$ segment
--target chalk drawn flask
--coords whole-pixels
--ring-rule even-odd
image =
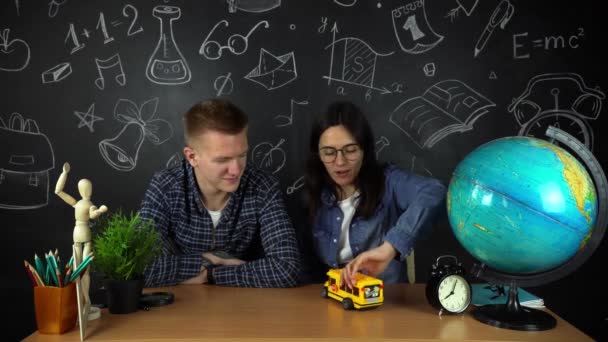
[[[146,75],[149,80],[158,84],[172,85],[183,84],[189,82],[191,78],[191,72],[186,61],[175,42],[172,25],[173,21],[181,17],[181,12],[180,7],[159,5],[153,8],[153,16],[160,20],[160,37],[157,45],[148,62],[146,70]]]

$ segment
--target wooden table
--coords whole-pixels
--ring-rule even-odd
[[[500,341],[593,341],[589,337],[547,309],[557,320],[557,328],[539,332],[525,332],[496,328],[479,322],[471,316],[472,305],[465,314],[438,316],[437,312],[426,302],[423,284],[400,284],[385,286],[385,303],[377,309],[362,311],[345,311],[340,302],[320,297],[321,285],[311,285],[290,289],[252,289],[199,285],[184,285],[168,288],[148,289],[144,292],[161,291],[172,291],[175,295],[175,302],[170,305],[125,315],[110,315],[105,308],[100,319],[89,322],[86,335],[86,341],[197,341],[201,340],[232,341],[242,340],[263,341],[273,338],[277,341],[334,340],[341,338],[364,340],[381,340],[396,339],[410,341],[451,340]],[[35,332],[24,341],[79,341],[79,333],[76,327],[64,335],[45,335]]]

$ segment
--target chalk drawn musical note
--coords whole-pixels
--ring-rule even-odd
[[[216,91],[216,96],[230,95],[232,93],[233,89],[233,82],[230,77],[231,77],[231,72],[226,75],[219,76],[215,79],[214,84],[214,88]]]
[[[94,133],[94,128],[93,126],[96,121],[100,121],[104,120],[103,118],[95,115],[95,103],[92,103],[86,112],[74,111],[74,115],[78,117],[80,121],[77,128],[87,127],[91,133]]]
[[[258,13],[267,11],[271,10],[280,6],[282,0],[227,0],[229,7],[229,12],[234,13],[238,9],[242,11]]]
[[[292,194],[296,191],[303,187],[305,184],[304,176],[301,176],[290,186],[286,189],[287,196]]]
[[[173,33],[173,22],[181,17],[181,8],[173,6],[166,6],[160,5],[153,8],[153,16],[159,19],[160,23],[160,36],[157,45],[148,62],[146,69],[146,77],[153,83],[165,85],[174,85],[183,84],[189,82],[191,78],[191,72],[187,63],[176,43]]]
[[[293,123],[294,108],[294,104],[301,105],[307,105],[310,103],[306,100],[299,102],[292,99],[290,101],[290,113],[287,117],[287,115],[278,115],[274,117],[274,120],[278,122],[276,125],[278,127],[282,127],[290,125]]]
[[[216,23],[203,42],[199,50],[199,54],[211,60],[216,60],[221,58],[223,50],[226,49],[236,55],[240,55],[246,52],[250,35],[260,26],[264,25],[265,29],[269,27],[268,21],[259,21],[245,36],[238,34],[233,34],[228,39],[226,45],[222,45],[218,42],[214,40],[209,40],[210,37],[220,24],[224,24],[227,28],[229,24],[227,20],[221,20],[220,22]]]
[[[109,69],[116,69],[114,70],[117,74],[114,77],[115,81],[121,86],[125,85],[127,81],[121,62],[120,55],[117,53],[106,60],[102,60],[95,58],[95,62],[97,66],[99,77],[95,80],[95,84],[99,90],[104,90],[105,86],[105,79],[102,71]]]
[[[57,14],[60,6],[66,3],[68,1],[66,0],[57,1],[55,0],[51,0],[48,4],[48,15],[50,18],[54,18]]]
[[[275,146],[268,142],[264,142],[256,145],[252,151],[252,158],[253,162],[257,167],[266,171],[270,173],[274,174],[281,170],[284,166],[286,161],[285,158],[285,152],[279,147],[286,141],[282,137],[279,142]]]
[[[429,24],[426,13],[423,0],[415,0],[404,5],[392,10],[392,17],[394,32],[397,40],[402,50],[411,54],[420,54],[428,51],[433,48],[442,41],[444,37],[436,33]]]
[[[31,54],[29,45],[23,39],[9,39],[10,29],[4,29],[0,34],[0,70],[3,71],[12,72],[24,70],[29,64]]]

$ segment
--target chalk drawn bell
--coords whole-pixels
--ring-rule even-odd
[[[120,171],[131,171],[136,167],[139,151],[145,139],[144,127],[139,123],[134,121],[125,125],[123,128],[115,137],[106,139],[99,143],[99,149],[101,154],[107,163],[108,163],[114,168]]]

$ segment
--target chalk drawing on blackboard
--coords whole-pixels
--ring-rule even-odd
[[[392,10],[392,19],[395,36],[402,50],[411,54],[419,54],[427,52],[436,46],[445,38],[435,32],[428,21],[423,0],[415,0],[404,5]]]
[[[514,14],[514,7],[509,0],[503,0],[497,5],[489,19],[489,20],[479,38],[478,39],[474,49],[474,57],[477,57],[484,48],[491,36],[497,26],[500,25],[500,28],[504,30],[506,25]]]
[[[287,187],[286,191],[287,195],[290,195],[302,188],[305,184],[304,176],[301,176],[293,182],[291,186]]]
[[[130,171],[136,168],[140,149],[144,141],[149,141],[155,145],[163,144],[173,136],[173,128],[170,123],[162,119],[155,119],[158,103],[158,98],[153,98],[146,101],[139,107],[133,102],[127,99],[119,99],[116,104],[114,110],[114,118],[118,121],[125,124],[121,131],[113,137],[102,140],[98,145],[100,153],[106,162],[113,168],[119,171]]]
[[[369,44],[360,39],[352,37],[341,38],[336,41],[337,26],[335,23],[332,29],[333,34],[332,43],[325,47],[325,49],[331,48],[329,75],[322,77],[328,80],[328,85],[333,81],[354,85],[378,91],[382,94],[386,94],[391,92],[385,87],[376,87],[374,83],[376,64],[379,56],[389,56],[395,52],[380,53],[371,48]]]
[[[146,77],[152,82],[156,84],[167,85],[177,85],[189,82],[191,78],[191,72],[187,62],[176,43],[173,32],[173,22],[181,17],[181,11],[180,7],[159,5],[154,7],[153,14],[160,22],[160,34],[158,42],[152,54],[149,59],[146,69]]]
[[[0,208],[20,210],[39,208],[48,205],[49,171],[53,169],[55,159],[53,147],[47,136],[41,132],[36,121],[32,119],[24,119],[21,114],[16,112],[11,114],[7,124],[0,118],[0,166]]]
[[[263,48],[261,48],[259,56],[259,61],[257,66],[247,74],[244,78],[264,86],[268,90],[273,90],[284,86],[292,82],[298,77],[297,73],[295,56],[293,51],[280,56],[276,56]]]
[[[494,80],[498,79],[497,75],[494,71],[490,71],[489,78],[489,79]]]
[[[221,96],[229,95],[232,93],[233,89],[233,82],[231,79],[231,73],[229,72],[228,74],[219,76],[215,79],[213,86],[216,91],[216,96],[220,97]]]
[[[522,94],[514,98],[507,110],[512,113],[520,127],[519,135],[546,138],[545,132],[548,126],[554,126],[563,130],[572,135],[592,150],[594,141],[593,130],[589,122],[598,118],[601,112],[605,95],[598,87],[594,89],[587,86],[584,80],[578,73],[548,73],[537,75],[531,78]]]
[[[71,64],[68,62],[64,63],[61,63],[45,71],[41,74],[42,82],[43,84],[56,83],[61,81],[69,76],[72,72]]]
[[[294,31],[296,29],[296,25],[294,24],[290,24],[289,27],[290,30]]]
[[[458,6],[452,9],[447,13],[445,17],[449,17],[451,22],[453,22],[458,15],[461,10],[467,15],[465,16],[470,16],[475,9],[479,1],[480,0],[456,0],[456,2]]]
[[[29,64],[31,54],[29,44],[21,39],[9,39],[10,29],[6,28],[0,34],[0,70],[10,72],[14,72],[24,70]]]
[[[236,55],[241,55],[247,51],[249,38],[250,36],[259,26],[264,25],[265,29],[269,27],[268,21],[264,20],[259,22],[251,28],[249,32],[244,36],[240,34],[234,34],[229,37],[225,46],[214,40],[209,40],[210,37],[220,24],[222,24],[227,27],[229,26],[229,22],[226,20],[222,20],[217,23],[214,26],[208,34],[199,49],[199,54],[210,60],[216,60],[221,58],[223,50],[226,49]]]
[[[276,127],[282,127],[290,125],[292,125],[294,120],[294,105],[307,105],[310,103],[306,100],[302,101],[296,101],[292,98],[290,101],[290,111],[289,115],[283,115],[281,114],[274,117],[274,119],[276,123]]]
[[[375,148],[376,158],[378,158],[380,152],[388,146],[390,146],[390,141],[385,136],[381,136],[375,143]]]
[[[429,176],[433,176],[432,172],[427,168],[425,167],[424,162],[417,161],[417,156],[413,154],[409,153],[407,153],[411,156],[409,168],[409,171],[413,173],[423,173],[423,172],[429,175]]]
[[[268,11],[278,7],[281,5],[281,0],[226,0],[228,4],[229,13],[233,13],[239,10],[247,12],[252,12],[256,13]]]
[[[400,104],[390,115],[389,121],[401,130],[421,148],[430,148],[447,136],[456,132],[465,132],[471,130],[475,121],[488,112],[488,108],[496,105],[494,103],[459,80],[447,80],[436,83],[426,90],[422,96],[411,98]]]
[[[125,85],[127,81],[123,68],[120,56],[117,52],[116,54],[112,56],[107,59],[103,60],[95,58],[95,62],[98,72],[99,76],[94,82],[98,89],[103,90],[105,89],[106,81],[105,83],[104,72],[106,70],[112,70],[114,80],[121,86]]]
[[[334,4],[335,3],[343,7],[351,7],[355,5],[357,1],[358,0],[334,0]]]
[[[170,157],[166,163],[166,168],[171,168],[179,166],[181,162],[182,156],[182,154],[178,152],[176,152]]]
[[[321,34],[322,34],[325,32],[328,25],[328,17],[321,17],[321,24],[318,29],[318,33]],[[335,22],[334,25],[335,27]]]
[[[51,0],[48,4],[48,15],[50,18],[54,18],[58,13],[60,6],[65,4],[68,1],[66,0],[61,0],[59,1],[55,0]]]
[[[434,62],[432,62],[425,64],[423,67],[423,71],[426,77],[431,77],[435,76],[436,70],[436,66]]]
[[[73,23],[69,23],[69,27],[68,32],[64,40],[64,43],[68,43],[69,40],[73,45],[72,49],[70,50],[70,54],[73,54],[78,51],[82,49],[86,46],[85,44],[80,42]],[[87,38],[89,38],[90,33],[86,28],[84,29],[83,30],[83,34]]]
[[[257,167],[270,173],[274,174],[281,170],[284,166],[286,161],[286,156],[284,150],[280,146],[284,143],[285,139],[281,138],[279,142],[275,145],[274,145],[269,142],[263,142],[256,145],[251,152],[253,162]]]
[[[20,16],[20,0],[14,0],[17,16]]]
[[[126,4],[123,8],[122,13],[123,16],[129,18],[130,14],[129,16],[128,10],[132,10],[130,11],[133,12],[133,18],[130,24],[127,32],[127,36],[131,36],[140,33],[144,31],[142,26],[140,24],[139,28],[134,30],[134,25],[135,27],[138,17],[138,10],[134,6],[130,4]],[[121,22],[119,21],[113,21],[112,24],[113,26],[117,26],[121,24]]]
[[[94,122],[99,121],[105,120],[103,118],[95,115],[95,103],[92,103],[86,112],[74,111],[74,115],[78,117],[81,120],[78,124],[78,128],[87,127],[91,133],[94,133]]]

